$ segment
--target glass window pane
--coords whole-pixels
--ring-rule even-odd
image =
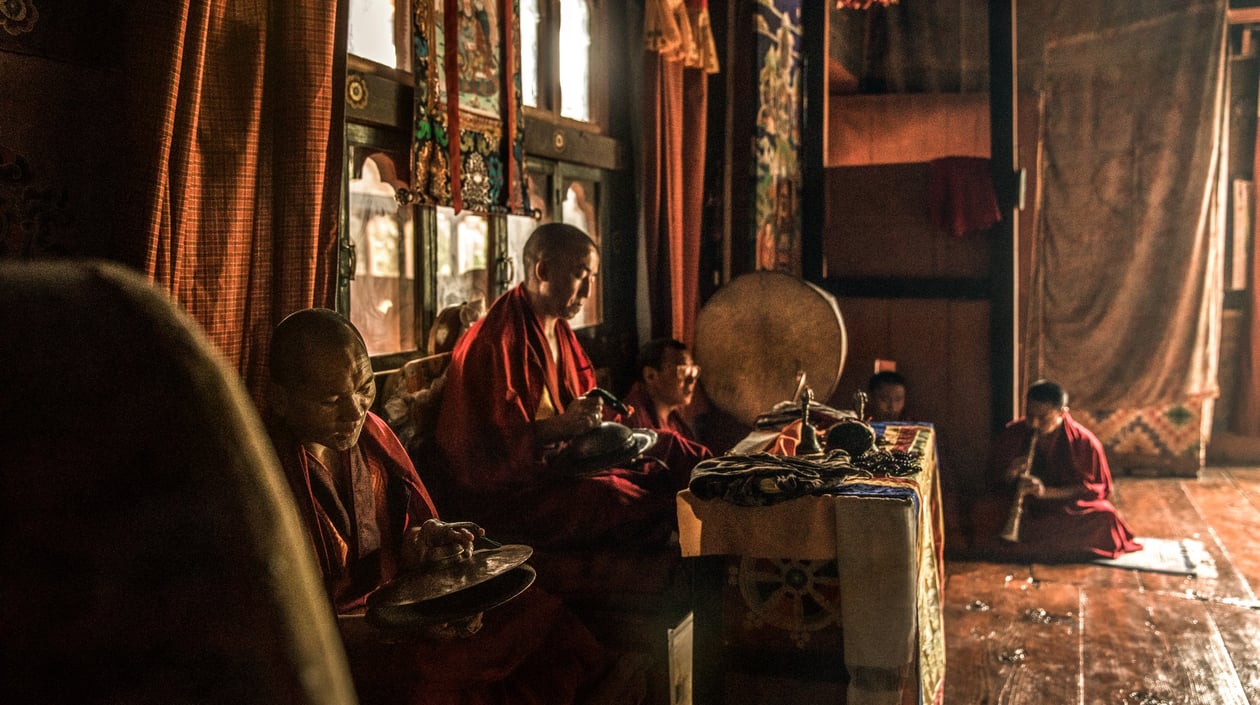
[[[559,55],[561,100],[561,116],[583,121],[590,120],[589,91],[590,13],[587,0],[562,0]]]
[[[504,292],[522,282],[524,278],[522,255],[524,245],[529,236],[538,225],[553,221],[552,207],[545,195],[551,193],[551,175],[530,171],[527,175],[531,210],[540,215],[538,221],[531,217],[508,215],[507,220],[507,255],[511,260],[505,271],[499,271],[499,280]]]
[[[561,221],[575,226],[587,233],[595,243],[600,253],[599,271],[603,273],[607,268],[609,263],[602,261],[603,254],[599,221],[598,185],[595,181],[575,180],[565,180],[565,195],[561,207]],[[589,297],[578,315],[569,323],[575,328],[599,324],[602,320],[602,277],[597,277]]]
[[[450,208],[438,207],[436,211],[437,265],[437,300],[438,312],[447,307],[467,302],[482,306],[486,305],[488,288],[487,269],[488,236],[489,230],[487,219],[483,216],[463,211],[457,214]]]
[[[350,0],[348,46],[349,53],[397,69],[397,52],[395,44],[395,15],[394,0]]]
[[[523,104],[538,107],[538,78],[539,48],[538,43],[540,16],[537,0],[521,0],[520,5],[521,78]]]
[[[371,153],[363,148],[354,148],[351,169],[357,164],[358,174],[351,172],[349,183],[349,227],[355,253],[355,277],[350,283],[351,319],[364,337],[370,354],[391,353],[415,349],[414,266],[414,232],[410,209],[399,206],[394,195],[397,188],[406,184],[399,177],[394,156],[380,152]]]

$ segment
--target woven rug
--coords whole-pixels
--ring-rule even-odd
[[[1215,563],[1200,541],[1189,539],[1166,539],[1146,537],[1136,537],[1136,541],[1144,546],[1143,550],[1125,554],[1115,559],[1097,559],[1091,562],[1098,565],[1135,570],[1183,575],[1199,578],[1216,578],[1217,574]]]

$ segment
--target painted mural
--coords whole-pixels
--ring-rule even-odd
[[[801,0],[759,0],[754,15],[757,46],[758,112],[755,130],[755,203],[754,221],[758,269],[784,271],[797,275],[801,274],[800,186],[801,176],[798,157],[802,108],[801,63]]]
[[[412,143],[412,188],[405,194],[407,202],[447,206],[479,213],[528,213],[524,166],[519,27],[519,3],[515,0],[423,0],[414,4],[415,122]]]
[[[459,79],[459,105],[463,110],[496,118],[500,117],[500,33],[496,2],[484,0],[458,0],[458,32],[456,46],[457,63],[461,67]],[[435,64],[438,101],[447,103],[445,66],[439,61]],[[443,1],[434,2],[434,22],[440,28],[445,24]],[[445,34],[439,31],[435,34],[436,56],[446,56]]]

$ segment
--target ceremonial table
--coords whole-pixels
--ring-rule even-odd
[[[749,695],[749,684],[760,678],[772,679],[779,691],[795,682],[820,682],[823,690],[801,691],[813,702],[829,701],[855,705],[940,703],[945,659],[942,625],[942,531],[935,435],[931,424],[874,424],[875,432],[889,443],[883,448],[921,452],[922,470],[906,476],[851,477],[822,496],[804,496],[765,506],[742,506],[719,499],[702,500],[685,489],[677,498],[681,551],[697,570],[693,691],[697,705],[765,699]],[[750,437],[736,451],[774,450],[775,433],[766,438]]]

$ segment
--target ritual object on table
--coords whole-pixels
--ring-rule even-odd
[[[814,398],[812,390],[806,387],[800,401],[801,427],[801,438],[796,449],[796,454],[803,456],[821,455],[823,451],[822,447],[818,440],[816,428],[810,423],[809,414],[810,404]]]
[[[851,457],[858,458],[874,448],[876,444],[876,435],[872,427],[868,423],[852,419],[833,424],[828,430],[825,436],[826,449],[830,451],[839,449],[846,451]]]

